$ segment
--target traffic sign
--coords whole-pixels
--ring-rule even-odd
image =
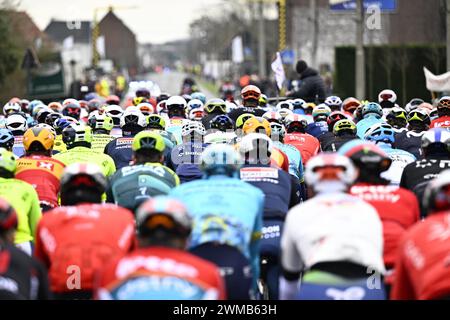
[[[295,60],[295,54],[294,50],[284,50],[280,52],[283,64],[294,64]]]
[[[371,6],[378,6],[382,12],[392,12],[396,10],[397,6],[397,0],[364,0],[364,8],[366,9]],[[339,11],[356,10],[356,0],[330,0],[330,9],[335,11]]]

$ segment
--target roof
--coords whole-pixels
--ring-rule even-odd
[[[31,44],[38,38],[43,38],[44,35],[31,18],[26,12],[22,11],[16,11],[8,10],[7,13],[10,19],[11,23],[12,30],[16,33],[20,34],[25,43]]]
[[[74,37],[74,43],[89,43],[91,35],[91,21],[66,21],[52,20],[49,24],[44,31],[52,40],[58,43],[62,43],[67,37],[72,36]]]
[[[104,31],[103,30],[103,27],[104,29],[106,23],[111,22],[118,25],[121,25],[121,27],[134,37],[135,37],[135,35],[133,31],[111,10],[109,10],[107,14],[103,17],[99,23],[100,30]]]

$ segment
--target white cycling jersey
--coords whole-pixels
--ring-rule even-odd
[[[314,265],[321,262],[346,261],[373,268],[367,275],[376,271],[384,274],[382,224],[375,208],[357,197],[342,193],[326,193],[315,197],[291,209],[286,218],[282,239],[282,267],[289,272],[298,272],[309,269]]]
[[[218,143],[227,144],[232,144],[235,142],[237,135],[233,132],[224,132],[219,131],[208,134],[204,138],[204,143],[209,144],[220,144]]]

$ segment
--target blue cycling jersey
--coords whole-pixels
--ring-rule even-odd
[[[290,174],[295,176],[296,177],[302,182],[304,181],[304,176],[303,163],[301,154],[298,149],[293,146],[288,144],[284,144],[278,141],[274,141],[274,146],[279,149],[286,154],[289,160],[289,172]]]
[[[364,139],[365,134],[368,129],[374,125],[380,123],[385,122],[380,118],[375,117],[377,116],[370,116],[366,118],[361,120],[356,124],[357,130],[357,135],[360,139]]]
[[[172,166],[176,172],[180,179],[181,183],[197,180],[202,178],[203,174],[199,167],[200,161],[200,157],[203,151],[207,145],[202,143],[194,142],[189,142],[174,147],[171,153]]]
[[[308,124],[307,128],[306,129],[306,133],[307,133],[317,138],[326,133],[327,131],[328,133],[328,125],[326,122],[322,121],[320,122],[315,122]]]
[[[259,276],[259,256],[264,198],[264,194],[257,188],[237,178],[220,175],[186,183],[175,188],[168,194],[183,202],[187,207],[194,220],[194,225],[191,235],[190,248],[209,242],[216,242],[229,245],[238,248],[249,260],[252,266],[254,285]]]

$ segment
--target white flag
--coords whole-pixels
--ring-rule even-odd
[[[73,48],[74,44],[74,36],[68,36],[70,37],[66,37],[63,41],[62,46],[63,44],[63,49],[65,50],[69,50]]]
[[[100,36],[97,38],[96,45],[97,51],[100,57],[101,58],[105,58],[105,36]]]
[[[277,85],[280,90],[283,86],[283,84],[286,79],[285,73],[280,52],[277,52],[277,57],[275,61],[273,61],[271,66],[274,73],[275,73],[275,77],[277,84]]]
[[[440,75],[435,75],[429,71],[425,66],[424,68],[424,72],[426,79],[426,86],[429,91],[437,92],[441,92],[450,91],[450,72]]]
[[[232,40],[232,61],[235,63],[240,63],[244,62],[244,57],[243,46],[242,37],[238,36]]]

